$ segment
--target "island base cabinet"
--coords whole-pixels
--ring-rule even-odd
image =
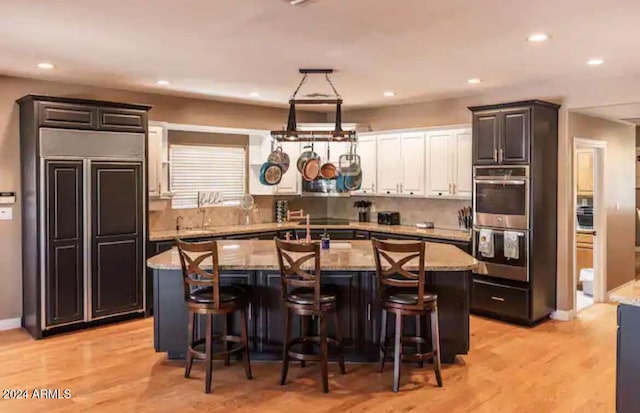
[[[438,313],[441,353],[441,361],[448,364],[454,363],[457,355],[468,353],[470,344],[469,340],[470,330],[469,322],[471,273],[466,271],[441,273],[437,272],[427,273],[426,291],[437,293],[438,299]],[[369,330],[370,334],[369,338],[370,348],[369,352],[378,356],[382,311],[376,300],[373,307],[375,314]],[[415,336],[418,328],[418,324],[415,316],[404,316],[403,323],[403,336]],[[393,345],[393,337],[395,333],[395,314],[389,313],[387,317],[387,345],[390,349]],[[429,343],[431,338],[430,324],[428,316],[422,316],[419,324],[422,337],[426,338]],[[377,296],[375,279],[372,278],[374,296]],[[431,350],[430,343],[421,351],[426,352]],[[389,350],[387,354],[393,354]]]
[[[259,305],[258,316],[258,326],[256,339],[259,358],[269,358],[280,359],[282,355],[282,348],[284,337],[284,319],[286,308],[282,302],[280,273],[272,272],[263,272],[258,275]],[[337,287],[337,295],[338,306],[337,317],[342,336],[345,354],[355,357],[361,353],[361,349],[364,344],[364,326],[360,316],[363,312],[361,293],[361,278],[359,273],[331,273],[323,274],[322,283],[326,285],[330,284]],[[302,317],[291,314],[291,338],[302,336]],[[308,329],[306,335],[319,335],[319,317],[307,317]],[[334,314],[328,314],[327,325],[329,337],[336,337],[336,329],[335,318]],[[334,352],[330,345],[330,353]],[[363,354],[363,361],[367,357]]]
[[[640,407],[640,359],[640,320],[640,307],[623,304],[619,304],[618,309],[617,356],[616,399],[616,413],[636,413]]]
[[[378,347],[381,310],[377,299],[375,272],[355,272],[327,271],[322,274],[322,283],[337,286],[338,309],[337,314],[342,335],[346,361],[375,362],[378,358]],[[221,273],[221,285],[241,284],[250,289],[249,326],[249,337],[253,360],[281,360],[284,335],[284,306],[282,302],[280,274],[275,271],[243,271]],[[453,363],[457,354],[467,354],[469,347],[469,322],[470,272],[464,271],[428,273],[427,285],[429,290],[438,293],[442,362]],[[168,353],[169,359],[184,359],[187,343],[187,315],[181,270],[153,270],[154,298],[154,343],[156,351]],[[291,336],[296,337],[302,334],[302,323],[299,316],[292,315],[291,326]],[[240,334],[240,313],[230,315],[229,325],[232,335]],[[327,323],[329,336],[335,337],[335,317],[329,313]],[[214,318],[214,334],[220,334],[224,325],[221,315]],[[415,320],[407,316],[405,334],[415,334]],[[309,323],[309,333],[317,333],[319,320],[316,316]],[[429,337],[428,322],[423,320],[424,336]],[[206,326],[202,316],[197,328],[202,332]],[[330,346],[330,356],[335,356],[335,350]],[[393,315],[389,315],[389,326],[393,323]],[[393,332],[389,327],[389,335]]]

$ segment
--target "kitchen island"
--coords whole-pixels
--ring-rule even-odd
[[[616,413],[636,413],[640,404],[640,394],[638,390],[640,386],[640,342],[640,281],[635,281],[611,293],[610,300],[618,303],[618,318],[616,381]]]
[[[374,255],[370,241],[332,241],[330,250],[323,250],[321,254],[322,282],[338,287],[338,318],[343,332],[346,359],[350,361],[377,361],[377,346],[381,311],[377,302]],[[240,284],[246,286],[251,292],[249,311],[249,335],[254,359],[278,360],[281,356],[283,332],[283,305],[281,301],[281,288],[276,249],[273,240],[226,240],[218,242],[221,281],[223,285]],[[452,363],[458,354],[466,354],[469,349],[469,321],[471,272],[477,265],[476,260],[455,246],[428,242],[426,248],[426,287],[438,295],[440,331],[443,363]],[[174,248],[148,259],[148,267],[153,270],[154,316],[154,344],[157,352],[167,352],[170,359],[184,359],[187,336],[187,311],[184,298],[181,268],[177,250]],[[235,315],[229,319],[232,334],[239,334],[240,320]],[[414,334],[415,323],[407,322],[405,334]],[[213,333],[221,333],[222,322],[216,322]],[[294,321],[293,335],[299,334],[301,326]],[[202,322],[197,328],[205,328]],[[329,334],[333,334],[331,326]]]

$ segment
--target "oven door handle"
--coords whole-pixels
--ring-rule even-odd
[[[481,183],[497,185],[501,184],[508,185],[525,185],[527,181],[523,180],[487,180],[479,178],[476,178],[476,183]]]

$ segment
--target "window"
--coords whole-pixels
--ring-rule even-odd
[[[205,191],[218,192],[221,198],[221,206],[237,206],[241,197],[245,194],[246,186],[246,161],[245,148],[201,145],[170,145],[170,189],[173,194],[172,203],[172,208],[176,209],[183,208],[198,208],[198,191]]]

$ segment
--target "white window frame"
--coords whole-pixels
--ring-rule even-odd
[[[170,186],[170,190],[173,194],[171,205],[171,209],[179,209],[198,208],[198,191],[214,191],[223,193],[222,203],[212,207],[223,207],[238,206],[240,201],[240,197],[247,193],[247,148],[240,146],[205,144],[177,144],[169,144],[170,167],[169,178]],[[228,159],[223,158],[218,160],[227,162],[232,165],[239,162],[238,167],[238,171],[223,178],[238,178],[237,183],[241,190],[234,195],[225,194],[225,189],[214,184],[201,186],[193,185],[194,189],[189,189],[190,192],[195,191],[194,195],[186,195],[190,198],[193,197],[193,202],[186,202],[183,193],[187,190],[182,188],[176,188],[176,178],[177,168],[183,167],[176,157],[181,156],[187,156],[184,152],[182,154],[174,153],[174,149],[177,151],[181,150],[188,151],[198,151],[198,149],[212,151],[208,154],[203,154],[203,159],[199,162],[206,161],[206,157],[215,158],[214,151],[227,152]],[[212,174],[223,172],[213,169],[206,173]],[[192,177],[187,176],[188,180],[190,178],[196,179],[197,175]],[[197,162],[194,166],[198,166]]]

